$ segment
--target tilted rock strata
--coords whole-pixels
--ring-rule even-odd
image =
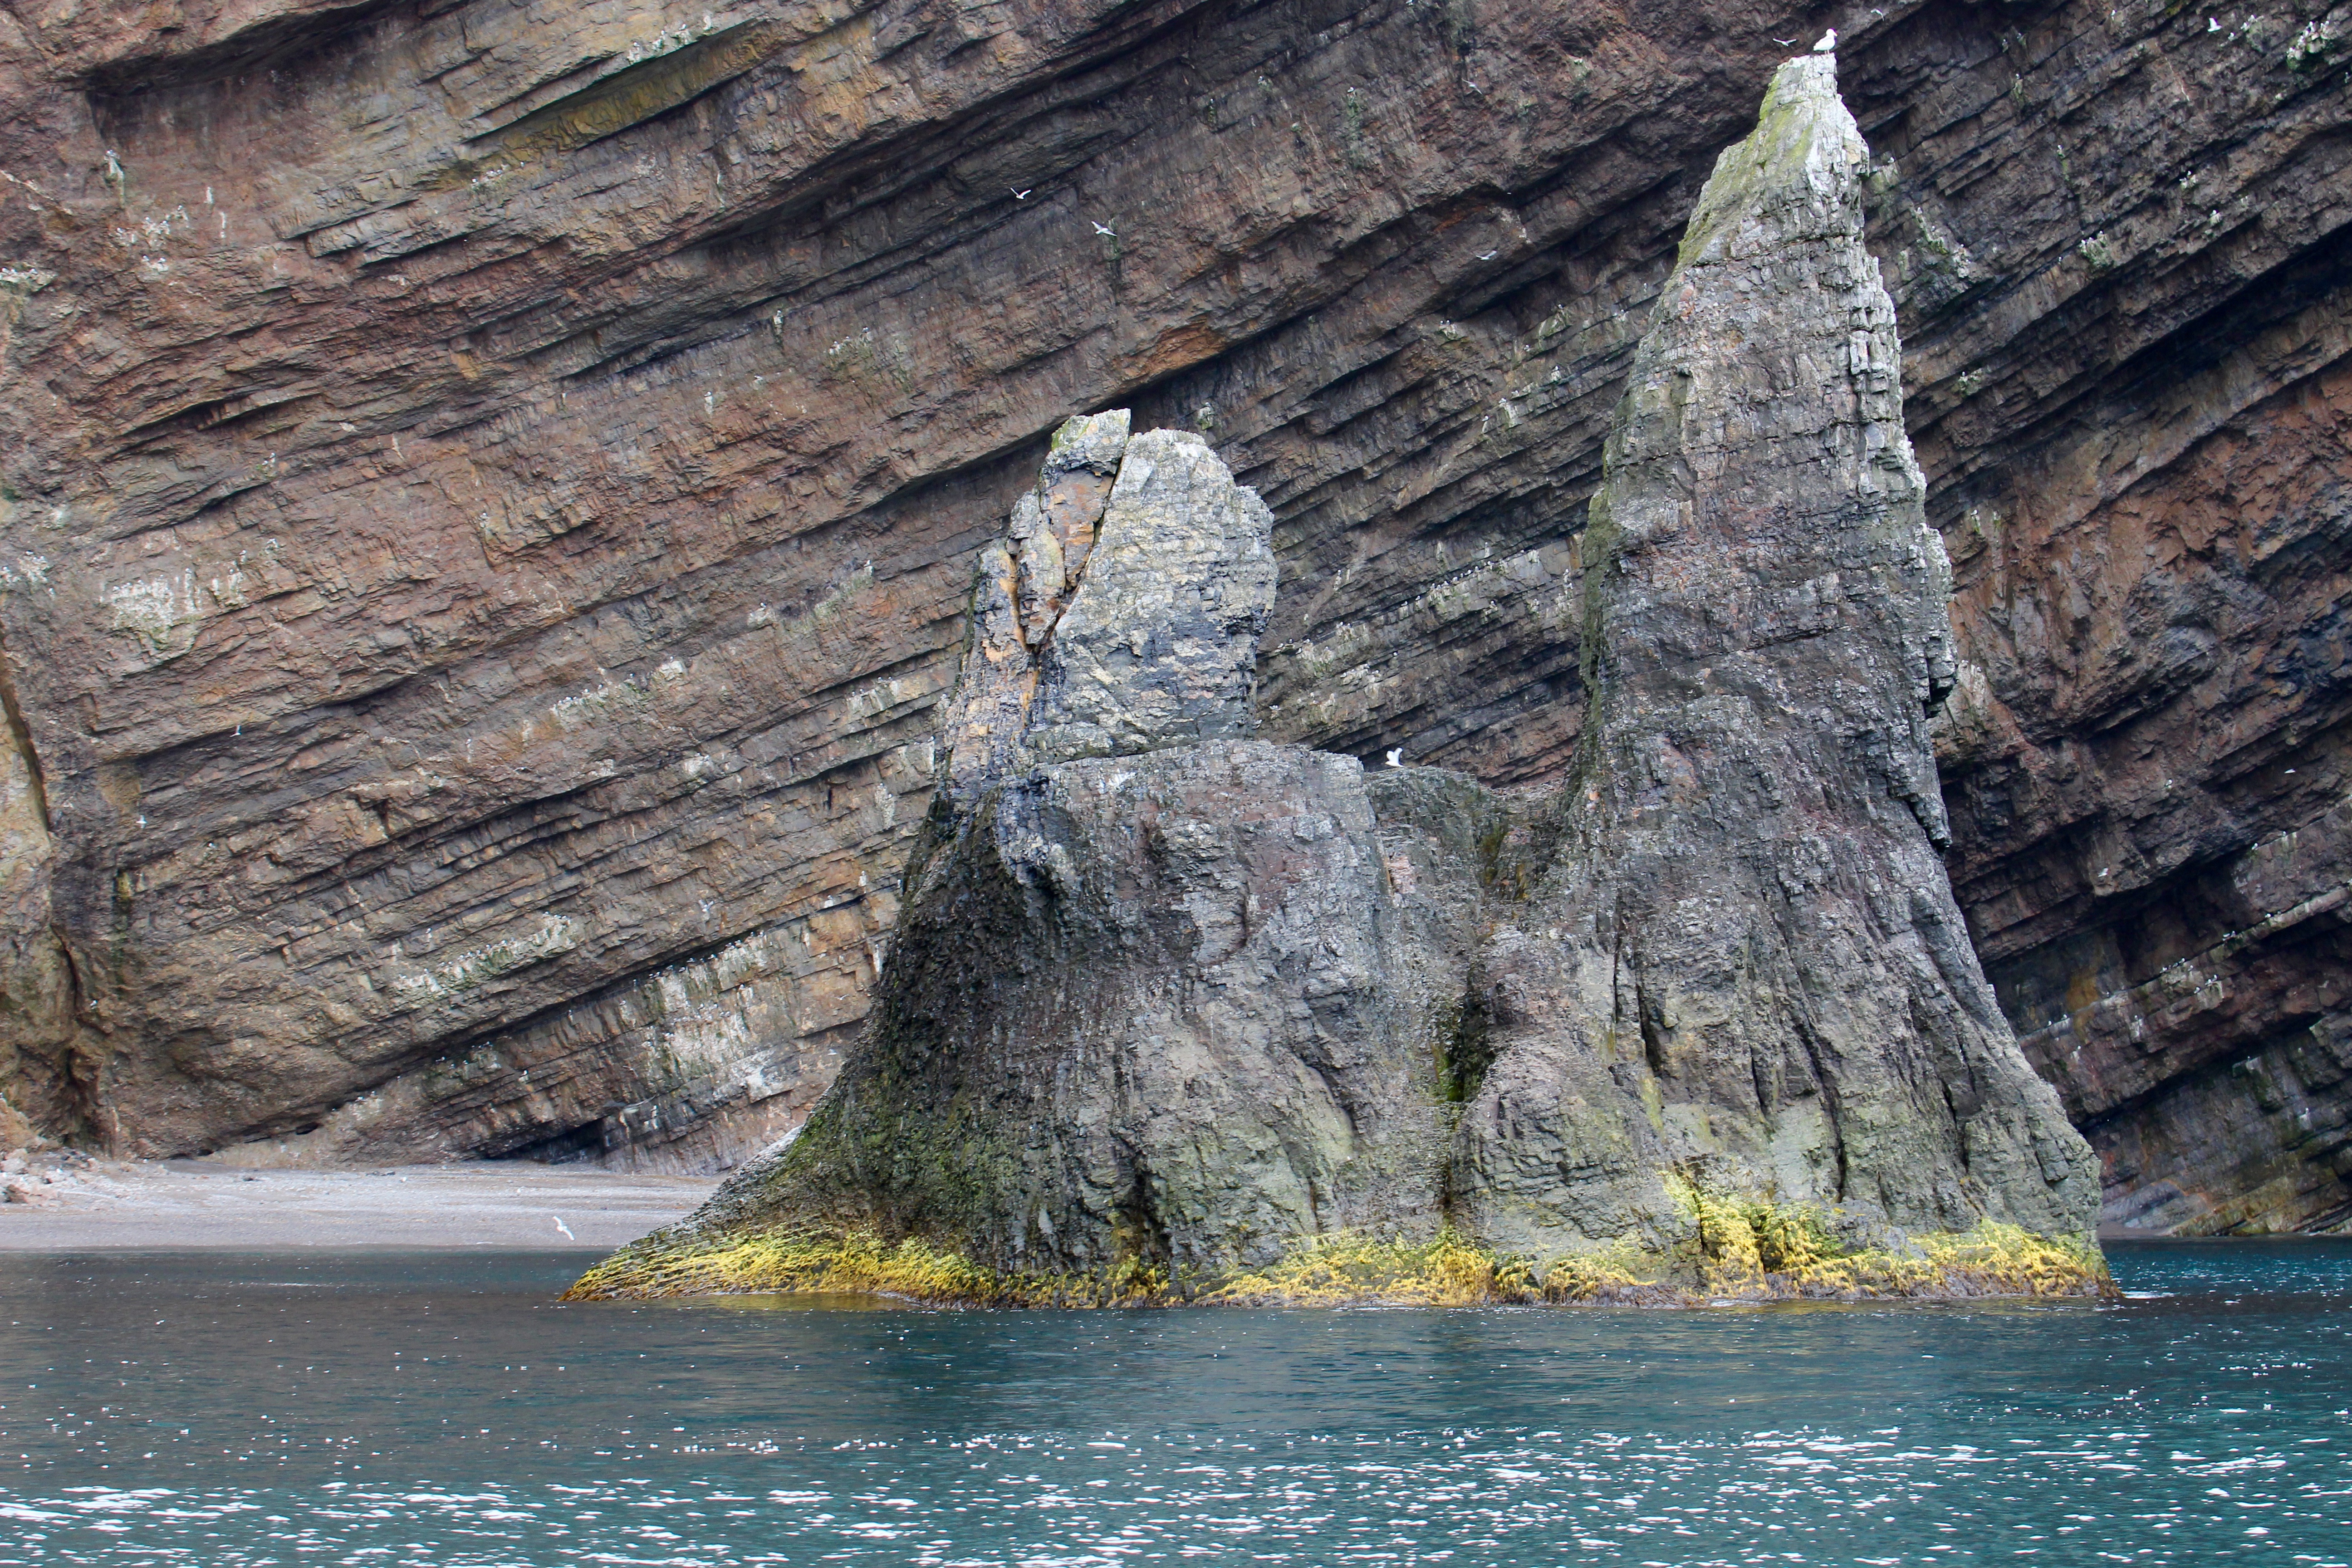
[[[2267,1232],[2352,1224],[2352,927],[2343,911],[2352,879],[2352,772],[2345,754],[2352,571],[2352,373],[2340,362],[2238,414],[2220,389],[2309,353],[2314,309],[2305,300],[2272,332],[2180,391],[2179,427],[2124,409],[2056,457],[2078,473],[2095,453],[2096,501],[2030,492],[1971,509],[1957,539],[1963,649],[1975,665],[1942,740],[1956,838],[1953,869],[1991,974],[2029,1053],[2106,1160],[2109,1222],[2159,1232]]]
[[[2346,13],[2312,0],[2223,19],[2156,4],[1556,6],[1523,4],[779,11],[761,5],[184,4],[163,10],[33,3],[0,22],[0,639],[39,833],[5,880],[0,1093],[48,1130],[139,1151],[369,1162],[520,1152],[709,1169],[793,1126],[864,1020],[898,876],[933,786],[937,702],[952,684],[970,571],[1070,408],[1132,405],[1147,423],[1200,428],[1275,510],[1284,577],[1261,672],[1267,736],[1374,759],[1391,750],[1508,785],[1557,780],[1581,719],[1580,529],[1633,342],[1716,151],[1744,131],[1786,39],[1840,26],[1844,84],[1878,153],[1873,228],[1905,327],[1913,435],[1959,582],[1955,626],[1990,719],[1946,763],[1961,900],[2010,1015],[2103,1151],[2120,1215],[2203,1228],[2340,1223],[2352,1198],[2342,925],[2307,896],[2263,905],[2282,855],[2340,885],[2352,864],[2321,824],[2343,799],[2347,326]]]

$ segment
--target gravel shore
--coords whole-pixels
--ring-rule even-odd
[[[713,1190],[716,1179],[625,1173],[514,1163],[475,1163],[363,1171],[240,1170],[197,1161],[122,1163],[50,1154],[10,1154],[0,1164],[0,1251],[66,1252],[131,1248],[272,1249],[292,1247],[433,1248],[437,1247],[614,1247],[688,1213]]]

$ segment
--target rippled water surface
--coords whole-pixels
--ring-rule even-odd
[[[683,1304],[557,1306],[551,1299],[590,1255],[366,1254],[0,1256],[0,1562],[33,1563],[677,1564],[1600,1563],[2352,1562],[2352,1247],[2320,1242],[2119,1247],[2110,1258],[2131,1299],[2115,1305],[1300,1312],[961,1313],[744,1300]]]

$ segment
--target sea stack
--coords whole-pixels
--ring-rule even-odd
[[[1825,52],[1788,61],[1770,82],[1757,130],[1716,163],[1634,362],[1584,538],[1588,714],[1549,874],[1523,906],[1501,911],[1481,958],[1494,1063],[1462,1124],[1466,1223],[1492,1245],[1544,1254],[1619,1235],[1673,1236],[1695,1209],[1710,1249],[1796,1206],[1840,1247],[1906,1249],[1920,1234],[1968,1232],[1988,1219],[2088,1246],[2099,1197],[2095,1162],[2020,1051],[1971,947],[1939,855],[1948,837],[1927,725],[1953,682],[1948,567],[1904,427],[1895,311],[1864,239],[1866,150]]]
[[[1634,363],[1584,539],[1588,713],[1571,780],[1549,802],[1515,802],[1435,769],[1385,768],[1251,738],[1250,673],[1275,584],[1266,509],[1192,435],[1129,432],[1124,414],[1070,422],[981,571],[940,786],[867,1034],[800,1136],[739,1173],[695,1216],[616,1253],[574,1288],[583,1297],[748,1290],[877,1290],[947,1302],[1654,1300],[2098,1290],[2095,1163],[2019,1049],[1972,952],[1938,853],[1948,837],[1927,725],[1953,679],[1947,566],[1904,430],[1895,311],[1863,239],[1864,145],[1824,53],[1780,68],[1754,134],[1718,161]]]
[[[1415,988],[1359,761],[1249,738],[1256,647],[1276,587],[1269,511],[1192,432],[1130,433],[1122,411],[1066,423],[1002,542],[982,552],[962,675],[947,719],[940,794],[913,861],[873,1024],[798,1138],[737,1177],[685,1225],[631,1247],[583,1282],[590,1294],[751,1288],[879,1289],[941,1300],[1096,1302],[1197,1293],[1331,1233],[1433,1234],[1446,1117],[1430,1091],[1428,998]]]

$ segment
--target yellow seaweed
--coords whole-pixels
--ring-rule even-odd
[[[1696,1246],[1646,1252],[1631,1241],[1539,1259],[1492,1249],[1448,1226],[1425,1241],[1346,1232],[1300,1239],[1270,1264],[1192,1273],[1129,1257],[1097,1273],[1028,1273],[994,1268],[918,1237],[890,1242],[874,1232],[808,1226],[645,1239],[593,1268],[567,1292],[567,1300],[755,1293],[880,1295],[938,1307],[1103,1308],[1185,1304],[1319,1307],[1377,1303],[1434,1306],[1610,1303],[1676,1305],[1778,1300],[2101,1296],[2113,1290],[2096,1248],[1988,1219],[1968,1232],[1925,1233],[1885,1248],[1841,1248],[1819,1209],[1684,1190],[1680,1194],[1696,1220]]]

